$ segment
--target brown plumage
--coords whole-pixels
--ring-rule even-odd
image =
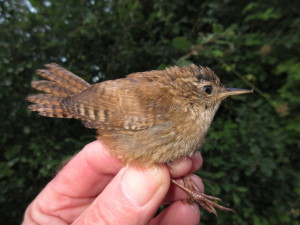
[[[32,81],[32,88],[49,93],[29,96],[28,101],[35,103],[28,107],[33,111],[38,111],[40,115],[51,117],[70,118],[80,119],[86,127],[97,129],[98,138],[103,143],[108,146],[112,154],[119,158],[123,163],[135,166],[148,167],[157,164],[170,163],[182,157],[194,155],[204,142],[205,135],[222,100],[230,95],[247,93],[251,91],[240,89],[231,89],[224,86],[214,72],[209,68],[193,65],[182,67],[175,66],[164,70],[133,73],[122,79],[111,80],[91,85],[72,73],[55,64],[46,65],[47,70],[37,70],[37,74],[51,81]],[[215,213],[213,207],[223,207],[219,205],[207,203],[206,210]],[[187,182],[190,191],[196,192]],[[220,209],[229,210],[224,207]]]

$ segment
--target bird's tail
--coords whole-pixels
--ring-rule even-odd
[[[52,63],[44,66],[48,69],[41,70],[37,70],[36,73],[42,77],[49,80],[32,81],[31,86],[36,89],[44,92],[48,94],[39,94],[28,96],[27,100],[34,103],[27,108],[33,111],[38,111],[40,115],[50,117],[68,118],[72,118],[73,116],[67,112],[61,103],[62,100],[67,97],[75,94],[81,92],[91,85],[76,75],[65,69],[56,64]]]

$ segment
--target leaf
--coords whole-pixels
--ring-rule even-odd
[[[190,44],[186,37],[175,37],[174,39],[173,37],[172,43],[173,47],[180,50],[187,50],[190,46]]]
[[[221,34],[224,30],[224,27],[220,24],[213,24],[213,33],[217,34]]]
[[[175,60],[175,65],[180,66],[186,66],[194,63],[190,61],[183,58],[178,59],[176,62]]]
[[[265,11],[252,14],[251,14],[245,18],[245,22],[248,22],[254,20],[259,20],[266,21],[274,19],[277,19],[281,17],[281,14],[277,12],[274,11],[276,10],[272,7],[265,9]]]
[[[224,54],[222,51],[218,50],[213,50],[212,53],[216,58],[222,57]]]
[[[259,147],[260,146],[252,145],[254,146],[251,146],[250,150],[252,154],[253,152],[253,155],[258,156],[262,155],[261,154],[261,151]]]

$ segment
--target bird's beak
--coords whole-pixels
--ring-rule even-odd
[[[238,95],[242,94],[253,93],[253,89],[249,90],[248,89],[232,88],[225,88],[224,91],[223,91],[218,95],[221,97],[226,97],[232,95]]]

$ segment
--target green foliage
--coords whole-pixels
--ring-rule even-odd
[[[287,2],[276,0],[270,2],[258,1],[213,0],[209,1],[140,1],[136,0],[120,1],[37,1],[0,1],[0,68],[1,84],[0,98],[1,104],[0,117],[1,145],[0,172],[0,223],[11,224],[20,223],[25,208],[41,189],[55,174],[56,168],[65,160],[95,138],[94,131],[83,128],[79,121],[44,118],[28,111],[25,98],[32,92],[29,85],[31,80],[37,78],[33,72],[46,63],[55,62],[78,74],[91,83],[96,80],[114,79],[132,72],[163,68],[172,64],[183,65],[194,63],[212,67],[227,86],[255,89],[255,94],[232,97],[223,103],[208,134],[202,153],[204,158],[204,166],[198,173],[203,179],[207,193],[222,197],[224,204],[237,210],[237,214],[220,213],[219,218],[203,213],[201,224],[253,224],[257,225],[278,224],[288,224],[299,225],[300,207],[300,162],[299,146],[300,116],[299,112],[300,68],[300,27],[299,4],[295,1]]]

